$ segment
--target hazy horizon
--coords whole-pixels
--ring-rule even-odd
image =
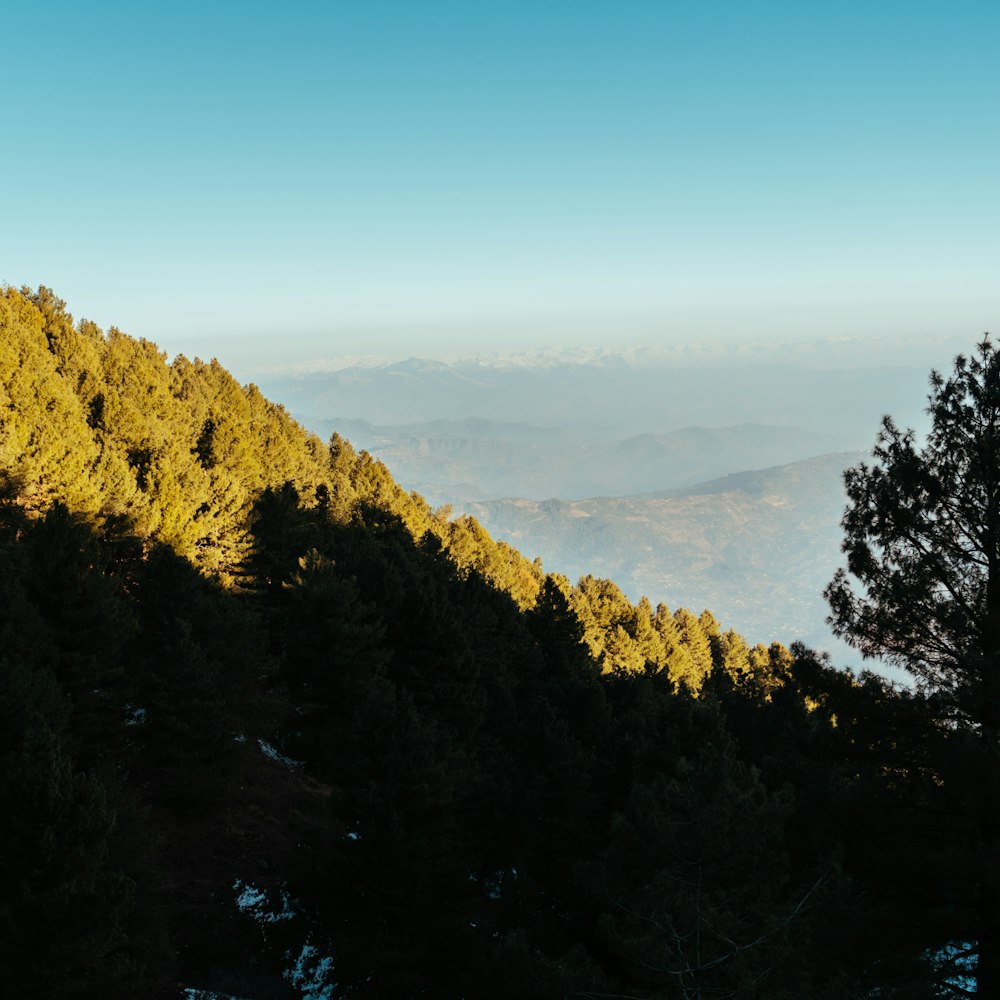
[[[736,368],[782,366],[809,370],[822,369],[844,370],[899,367],[948,369],[957,353],[969,353],[987,330],[966,336],[925,337],[902,336],[867,339],[853,337],[782,340],[705,341],[679,338],[671,343],[541,344],[527,347],[476,351],[417,349],[411,352],[346,354],[316,353],[312,355],[300,344],[300,360],[279,359],[269,346],[255,351],[244,344],[219,344],[238,374],[250,377],[303,376],[336,372],[351,368],[393,366],[416,360],[462,367],[527,367],[548,368],[616,363],[668,368]]]

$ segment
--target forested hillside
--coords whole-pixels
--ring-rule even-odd
[[[0,296],[0,924],[0,980],[12,997],[179,997],[186,988],[258,1000],[283,997],[904,997],[948,995],[960,954],[974,938],[977,883],[962,758],[963,730],[941,722],[932,697],[836,670],[801,647],[750,646],[711,614],[630,602],[613,582],[585,576],[574,586],[489,536],[472,517],[454,518],[399,488],[386,468],[336,434],[324,443],[250,386],[242,388],[218,363],[166,357],[151,343],[73,319],[52,292],[5,289]]]

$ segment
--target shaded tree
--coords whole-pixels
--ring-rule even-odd
[[[976,834],[979,873],[978,912],[978,989],[981,996],[1000,996],[1000,355],[986,336],[972,357],[958,356],[949,379],[932,371],[928,411],[933,425],[922,448],[912,430],[901,430],[886,416],[873,453],[873,465],[863,463],[844,474],[849,503],[843,519],[848,570],[840,570],[827,589],[833,630],[869,657],[880,657],[909,671],[924,692],[933,693],[940,718],[957,732],[970,735],[976,751],[953,780],[968,782],[969,820]],[[861,585],[856,591],[848,574]]]
[[[625,793],[600,860],[591,870],[591,882],[604,898],[599,931],[623,981],[616,993],[650,998],[769,997],[820,995],[812,971],[810,918],[829,873],[812,865],[793,865],[784,829],[793,815],[794,799],[791,788],[769,789],[756,768],[742,761],[739,747],[726,730],[718,702],[683,691],[673,694],[649,676],[633,680],[631,697],[645,695],[622,720],[631,732],[632,753],[624,783]]]
[[[58,733],[66,714],[52,678],[22,662],[0,661],[0,798],[5,804],[0,821],[0,979],[11,995],[52,997],[131,996],[134,968],[126,953],[126,922],[131,906],[133,887],[113,853],[112,835],[117,818],[104,787],[93,775],[77,771]]]

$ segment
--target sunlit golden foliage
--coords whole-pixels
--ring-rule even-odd
[[[282,407],[267,400],[254,385],[242,386],[217,362],[177,356],[171,361],[153,344],[111,328],[106,334],[86,319],[76,324],[63,302],[44,286],[36,292],[6,288],[0,297],[0,466],[26,508],[42,512],[58,498],[72,511],[102,522],[109,517],[124,518],[138,536],[164,544],[225,583],[237,582],[250,551],[248,534],[253,506],[264,490],[293,482],[299,502],[343,524],[374,510],[398,518],[415,541],[431,533],[463,573],[474,574],[511,597],[522,611],[535,606],[544,577],[542,566],[503,542],[495,541],[472,516],[432,510],[422,497],[402,489],[385,466],[335,433],[328,445],[299,425]],[[722,634],[712,614],[655,608],[644,598],[635,606],[613,582],[584,576],[569,592],[569,601],[582,626],[587,648],[605,673],[655,671],[696,692],[715,662],[733,673],[759,672],[767,666],[735,633]]]

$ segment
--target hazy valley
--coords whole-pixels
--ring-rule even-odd
[[[899,422],[923,429],[926,370],[897,367],[824,370],[775,365],[696,368],[637,363],[629,354],[570,362],[554,359],[499,363],[411,360],[392,364],[368,364],[266,381],[265,387],[322,437],[337,431],[387,465],[399,481],[434,504],[473,514],[489,532],[573,580],[587,573],[614,579],[634,601],[645,595],[655,603],[716,609],[750,638],[799,639],[829,652],[843,665],[860,666],[860,655],[830,634],[822,591],[841,562],[842,470],[862,459],[871,447],[884,412],[893,412]]]

